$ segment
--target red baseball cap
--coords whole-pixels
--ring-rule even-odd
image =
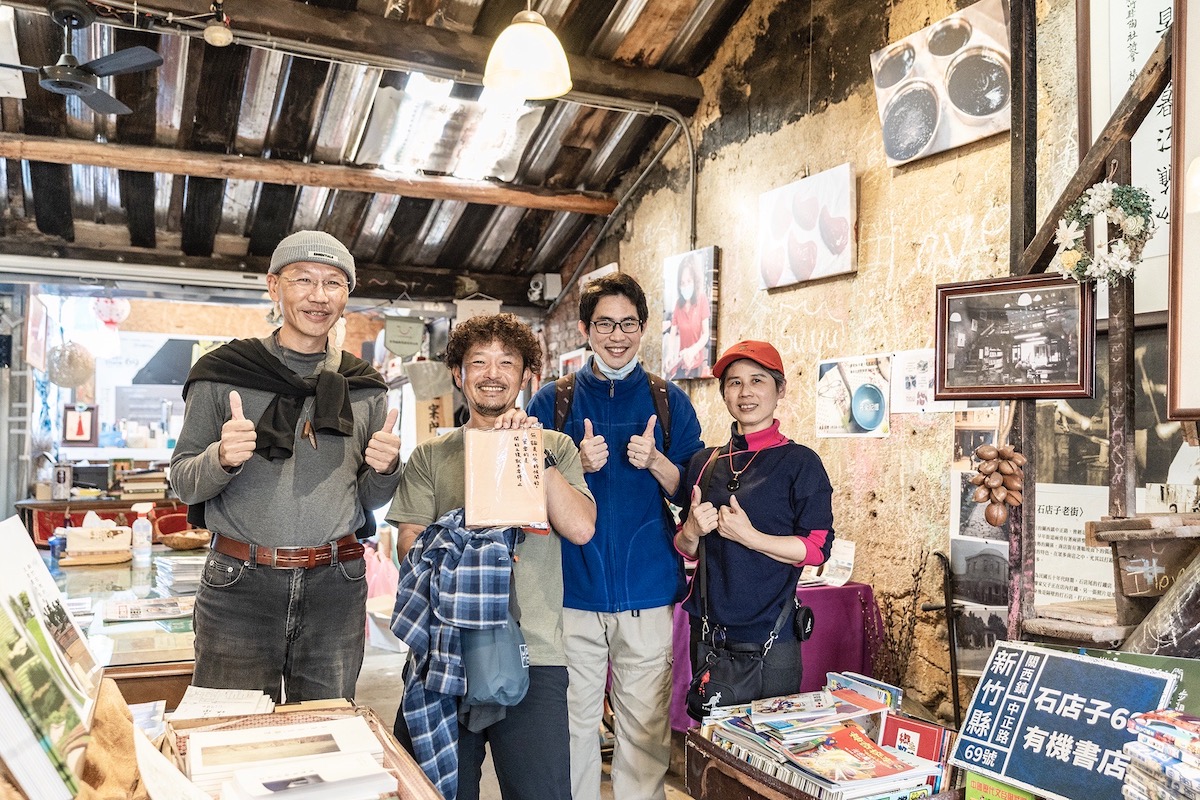
[[[715,377],[720,378],[727,367],[734,362],[741,359],[750,359],[764,367],[780,372],[784,372],[782,360],[776,348],[767,342],[754,340],[745,340],[729,347],[713,366],[713,373]]]

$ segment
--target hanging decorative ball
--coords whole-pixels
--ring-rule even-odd
[[[46,357],[47,371],[50,381],[59,386],[66,388],[75,388],[85,383],[95,373],[95,359],[92,353],[80,343],[68,342],[50,349]]]
[[[1009,519],[1009,507],[1017,507],[1022,503],[1023,481],[1023,468],[1027,459],[1010,445],[998,447],[985,444],[976,448],[974,455],[980,462],[977,473],[968,480],[977,487],[971,498],[976,502],[987,504],[984,514],[985,520],[994,527],[1002,526]]]
[[[93,300],[93,310],[97,318],[106,326],[114,330],[129,317],[131,310],[130,302],[123,298],[98,297]]]

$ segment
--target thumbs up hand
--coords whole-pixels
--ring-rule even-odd
[[[591,420],[584,418],[584,436],[579,445],[582,466],[585,473],[595,473],[605,466],[609,457],[608,446],[603,436],[594,435]]]
[[[364,461],[379,474],[390,474],[394,472],[399,463],[400,437],[394,431],[399,414],[399,409],[391,408],[388,413],[382,428],[373,434],[364,452]]]
[[[219,462],[224,469],[231,471],[239,467],[253,455],[256,445],[255,423],[245,418],[240,394],[234,390],[229,393],[231,418],[223,424],[218,449]]]
[[[722,507],[719,511],[719,518],[717,529],[721,536],[739,542],[748,546],[757,531],[741,507],[736,495],[731,495],[729,505]]]
[[[637,469],[648,469],[655,460],[661,455],[657,449],[655,438],[655,427],[657,419],[657,415],[651,415],[643,434],[631,436],[627,449],[627,456],[630,463]]]
[[[697,535],[705,535],[718,527],[719,517],[719,512],[712,502],[702,500],[700,486],[693,486],[688,522],[694,525]]]

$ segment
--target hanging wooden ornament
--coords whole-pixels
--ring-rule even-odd
[[[1022,503],[1023,481],[1023,468],[1027,459],[1010,445],[999,447],[984,444],[976,448],[974,455],[980,462],[977,473],[968,480],[977,487],[971,498],[977,503],[987,503],[984,514],[985,521],[998,528],[1008,520],[1010,507],[1017,507]]]

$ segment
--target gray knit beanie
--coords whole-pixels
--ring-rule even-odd
[[[282,239],[273,252],[268,274],[278,274],[284,267],[297,262],[314,262],[339,268],[346,274],[350,290],[355,289],[356,279],[354,258],[345,246],[330,234],[319,231],[298,231]]]

